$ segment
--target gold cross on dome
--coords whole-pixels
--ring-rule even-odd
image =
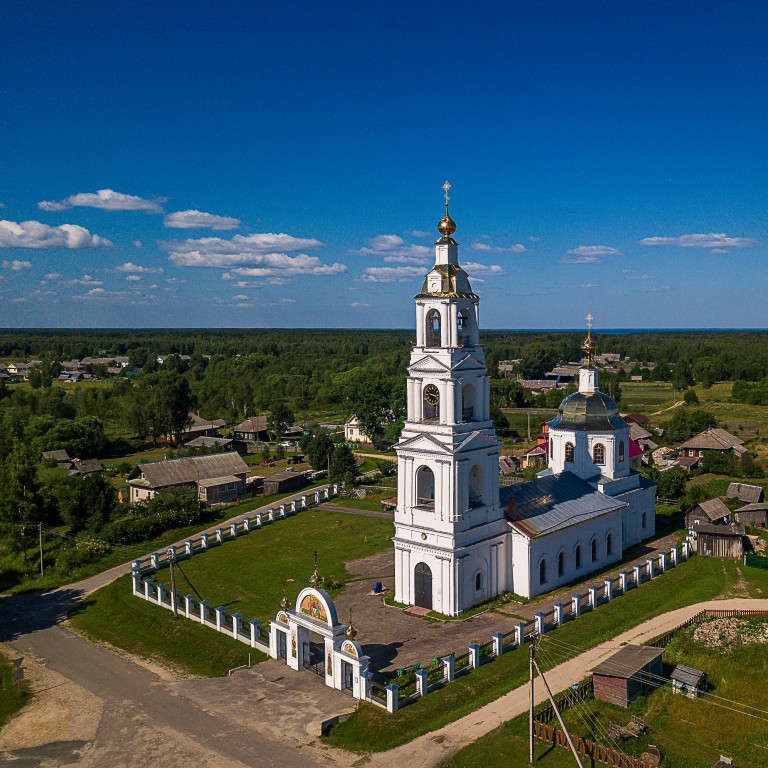
[[[441,187],[444,189],[445,195],[445,202],[447,208],[449,201],[449,196],[448,192],[451,187],[450,183],[446,180],[443,186]]]
[[[591,331],[591,325],[592,323],[593,317],[590,312],[586,317],[587,322],[588,326],[588,331]]]

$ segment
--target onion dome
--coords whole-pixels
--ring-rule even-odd
[[[438,230],[443,237],[450,240],[452,235],[456,230],[456,224],[449,214],[449,199],[448,190],[452,187],[447,180],[443,186],[445,193],[445,214],[438,224]]]
[[[290,608],[290,603],[288,599],[285,590],[284,591],[283,597],[280,603],[280,608],[284,611],[288,611]]]
[[[614,400],[604,393],[597,391],[588,393],[575,392],[564,399],[559,408],[559,413],[549,424],[550,429],[568,429],[578,431],[612,431],[629,426],[620,415],[618,407]]]
[[[350,606],[349,613],[349,623],[344,633],[346,638],[353,641],[357,635],[357,629],[353,626],[352,621],[352,609]]]
[[[324,581],[324,577],[319,573],[317,563],[317,553],[315,550],[314,555],[314,563],[315,565],[314,570],[308,581],[311,586],[315,589],[317,589],[321,586]]]

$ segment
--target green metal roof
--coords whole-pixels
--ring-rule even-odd
[[[592,393],[575,392],[564,399],[559,408],[559,414],[549,424],[550,428],[570,429],[580,431],[612,431],[625,428],[629,426],[619,414],[617,405],[611,398],[602,392],[597,391]]]

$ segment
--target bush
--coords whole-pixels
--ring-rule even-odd
[[[56,567],[62,574],[68,574],[77,568],[97,560],[105,556],[111,552],[111,546],[105,541],[90,539],[78,539],[73,544],[66,547],[59,554],[56,561]]]

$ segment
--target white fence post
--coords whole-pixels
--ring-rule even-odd
[[[625,571],[621,571],[619,574],[620,584],[620,588],[623,595],[627,592],[628,582],[628,578],[629,572]]]
[[[479,668],[480,664],[480,647],[478,643],[473,643],[468,646],[470,668],[474,669]]]
[[[156,571],[159,567],[159,553],[153,551],[150,556],[151,567]]]
[[[428,691],[428,671],[424,669],[420,669],[415,672],[416,679],[416,683],[417,691],[418,695],[423,696],[427,695]]]
[[[230,531],[232,538],[236,538],[238,534],[237,531],[237,523],[232,523],[230,526]]]
[[[235,613],[231,615],[232,621],[232,635],[234,639],[239,639],[242,625],[242,613]]]
[[[670,548],[670,552],[671,566],[676,566],[678,562],[678,547],[675,545]]]
[[[259,511],[256,515],[256,523],[259,528],[263,525],[262,515]]]
[[[185,613],[186,618],[192,618],[192,613],[194,602],[194,597],[192,594],[184,595]]]
[[[649,557],[646,561],[647,565],[647,569],[649,578],[652,579],[654,576],[654,559]]]
[[[659,555],[660,569],[661,573],[664,573],[667,569],[667,553],[662,551]]]
[[[447,656],[442,659],[442,663],[444,668],[444,679],[448,682],[453,681],[455,676],[454,665],[454,656]]]
[[[554,616],[555,622],[558,626],[564,624],[564,606],[561,602],[554,605]]]
[[[503,634],[498,632],[492,635],[493,649],[494,656],[498,657],[503,654]]]
[[[642,568],[642,564],[634,564],[633,567],[636,587],[640,585],[642,576],[641,577]]]
[[[572,613],[574,617],[579,617],[581,614],[581,594],[573,594],[571,598],[572,604]]]
[[[394,684],[386,685],[387,699],[387,711],[391,713],[397,712],[398,708],[398,699],[399,687]]]
[[[159,583],[161,584],[157,584],[157,604],[163,607],[165,599],[165,584]]]
[[[215,529],[216,539],[218,543],[222,543],[224,539],[224,533],[222,528],[217,528]]]
[[[250,532],[251,530],[251,518],[249,517],[244,517],[243,522],[244,532]]]
[[[534,615],[535,625],[535,629],[537,633],[541,635],[545,633],[545,614],[540,612]]]
[[[186,549],[186,555],[190,557],[194,554],[194,539],[187,539],[185,543]]]
[[[249,622],[250,626],[250,641],[251,647],[256,648],[256,643],[260,636],[260,630],[261,622],[257,620],[252,620]]]
[[[144,587],[144,596],[147,601],[149,601],[152,599],[153,591],[152,590],[153,580],[150,578],[143,579]]]
[[[205,600],[200,600],[200,623],[204,625],[206,624],[208,617],[208,609],[209,603]]]
[[[525,622],[519,621],[514,625],[515,637],[515,642],[517,646],[522,646],[525,642]]]
[[[202,533],[200,537],[201,550],[207,550],[209,547],[209,537],[207,533]]]
[[[612,578],[605,578],[604,581],[604,592],[605,596],[608,601],[612,600],[613,596],[613,582]]]
[[[131,575],[132,577],[132,587],[133,595],[137,595],[141,596],[141,580],[142,578],[140,570],[133,570]]]
[[[595,586],[588,586],[589,605],[593,609],[597,607],[597,594],[598,588]]]
[[[225,606],[219,606],[215,608],[216,620],[216,627],[217,631],[221,632],[223,623],[226,615]]]

